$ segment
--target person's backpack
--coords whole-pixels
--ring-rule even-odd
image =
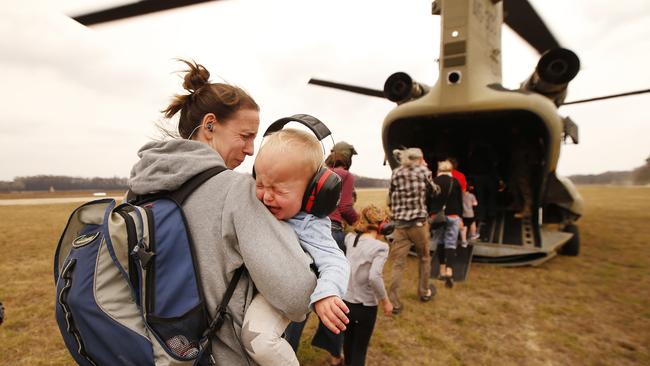
[[[197,175],[175,191],[128,198],[128,203],[118,205],[114,199],[100,199],[82,205],[72,213],[58,244],[54,260],[54,274],[56,285],[56,319],[65,343],[76,362],[81,365],[180,365],[207,364],[211,358],[210,339],[223,322],[228,302],[243,271],[243,266],[236,271],[217,311],[218,317],[210,319],[203,295],[192,239],[181,207],[186,198],[201,184],[226,168],[216,167]]]

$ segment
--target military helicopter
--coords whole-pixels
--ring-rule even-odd
[[[439,69],[439,80],[431,86],[416,82],[405,73],[395,73],[386,80],[383,91],[316,79],[309,80],[313,84],[388,99],[398,105],[384,118],[382,137],[385,159],[393,169],[397,166],[391,150],[402,147],[421,147],[433,168],[438,160],[454,157],[459,161],[459,168],[473,182],[482,205],[479,209],[481,217],[480,240],[474,243],[474,251],[466,257],[507,266],[542,263],[557,254],[578,255],[580,247],[579,231],[576,223],[583,211],[582,198],[569,180],[556,174],[561,144],[565,139],[578,143],[578,127],[570,118],[558,114],[559,106],[647,92],[646,90],[569,102],[564,102],[568,84],[577,74],[580,68],[579,58],[572,51],[562,48],[529,3],[524,0],[439,0],[432,2],[432,13],[441,17]],[[535,71],[515,90],[505,89],[501,83],[501,27],[504,22],[542,54]],[[204,2],[207,0],[146,0],[75,17],[80,24],[91,25]],[[522,218],[515,217],[516,209],[511,207],[513,190],[528,190],[529,198],[525,205],[530,214]],[[511,158],[525,158],[522,164]]]
[[[385,158],[393,169],[399,165],[391,151],[401,147],[418,147],[423,150],[429,164],[435,170],[436,162],[451,157],[457,159],[459,168],[473,182],[479,200],[480,240],[474,243],[473,253],[462,253],[467,263],[474,254],[474,260],[508,266],[539,264],[559,254],[577,256],[580,249],[579,229],[576,222],[583,213],[583,200],[571,181],[556,174],[561,144],[568,139],[578,144],[578,126],[568,117],[563,117],[557,112],[560,106],[649,92],[644,90],[565,103],[568,83],[579,73],[580,61],[576,54],[560,45],[528,2],[524,0],[437,0],[432,2],[432,14],[441,16],[439,78],[432,87],[419,83],[403,72],[394,73],[386,81],[382,91],[312,78],[308,83],[388,99],[398,105],[386,115],[382,128],[382,139]],[[501,85],[501,26],[504,21],[542,55],[533,73],[518,89],[508,90]],[[517,195],[528,196],[516,208]]]

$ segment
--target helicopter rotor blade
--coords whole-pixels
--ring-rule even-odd
[[[382,90],[378,90],[346,84],[338,83],[317,79],[311,78],[308,83],[311,84],[343,90],[355,93],[383,98],[386,98]]]
[[[86,26],[134,17],[152,13],[201,3],[215,0],[143,0],[120,6],[71,17],[76,21]]]
[[[504,12],[504,22],[521,37],[526,41],[541,54],[550,49],[560,47],[559,43],[550,31],[541,18],[527,0],[504,0],[503,8]]]
[[[650,92],[650,89],[643,89],[645,90],[640,90],[623,93],[604,96],[585,99],[568,102],[561,104],[563,105],[567,105],[583,103],[595,101],[608,99],[627,96],[648,93]]]

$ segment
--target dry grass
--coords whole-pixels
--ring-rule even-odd
[[[54,192],[38,191],[13,192],[9,193],[0,193],[0,200],[5,199],[27,199],[48,198],[71,197],[91,197],[96,192],[104,192],[109,197],[113,196],[120,197],[124,195],[127,189],[120,191],[109,191],[93,190],[71,191],[58,191]]]
[[[415,259],[410,257],[403,287],[405,310],[398,317],[379,316],[368,355],[368,365],[520,365],[554,365],[577,364],[600,365],[650,365],[650,258],[646,250],[650,236],[650,188],[596,187],[579,187],[586,201],[586,215],[581,219],[582,253],[579,257],[558,257],[538,267],[506,268],[473,264],[468,281],[448,290],[440,285],[437,297],[426,305],[417,301],[415,291]],[[0,261],[0,298],[7,308],[7,321],[0,328],[0,365],[67,365],[73,363],[64,346],[53,316],[53,298],[52,257],[55,245],[69,213],[77,204],[68,205],[0,207],[0,250],[2,254]],[[328,357],[325,352],[308,345],[317,320],[312,316],[305,331],[299,355],[303,365],[324,365]],[[385,203],[385,191],[360,191],[359,205],[369,202]]]

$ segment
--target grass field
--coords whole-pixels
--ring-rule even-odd
[[[650,188],[618,187],[579,187],[586,202],[586,214],[580,221],[583,253],[578,257],[558,257],[538,267],[504,268],[487,265],[473,264],[467,281],[450,290],[438,285],[438,295],[429,303],[417,302],[415,285],[416,259],[410,257],[403,287],[405,310],[397,317],[379,316],[368,354],[369,365],[650,365],[650,258],[647,247],[650,243]],[[6,321],[0,328],[0,365],[68,365],[73,363],[64,346],[53,316],[54,288],[52,265],[54,248],[70,212],[78,204],[63,204],[47,206],[0,206],[0,299],[6,306]],[[312,315],[303,337],[299,358],[302,365],[324,365],[328,357],[326,353],[308,345],[317,321]],[[359,193],[359,205],[372,201],[382,204],[385,200],[385,191],[367,190]],[[386,267],[385,278],[389,278],[390,262]]]
[[[27,199],[50,198],[73,197],[92,197],[94,192],[101,192],[97,190],[86,190],[84,191],[62,191],[50,192],[40,191],[1,193],[0,194],[0,200],[5,199]],[[125,190],[120,191],[100,191],[106,193],[106,196],[113,196],[120,197],[124,195]]]

